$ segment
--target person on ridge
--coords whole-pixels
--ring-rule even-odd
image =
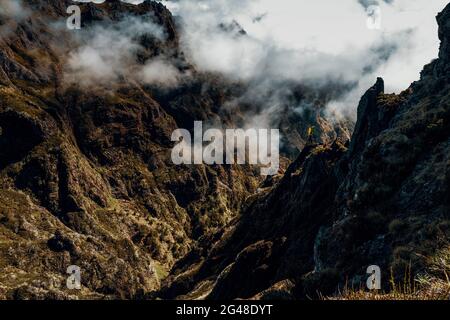
[[[307,133],[307,145],[313,144],[313,140],[315,128],[314,126],[310,126],[309,128],[308,126]]]

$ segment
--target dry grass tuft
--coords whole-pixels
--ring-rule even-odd
[[[373,291],[369,292],[361,288],[357,290],[345,286],[344,291],[335,297],[323,297],[327,300],[450,300],[450,244],[432,257],[428,259],[428,265],[427,272],[416,276],[413,281],[410,272],[410,268],[407,269],[402,283],[396,283],[392,275],[390,280],[391,286],[390,292]]]

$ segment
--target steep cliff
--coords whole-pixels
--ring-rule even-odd
[[[260,178],[256,170],[239,167],[174,166],[170,159],[171,133],[179,126],[215,116],[229,93],[212,77],[199,75],[183,90],[170,92],[172,99],[177,101],[167,107],[167,101],[159,98],[159,89],[137,83],[129,74],[122,74],[112,83],[89,83],[89,88],[67,79],[70,54],[89,41],[82,34],[65,29],[66,9],[72,1],[29,1],[23,2],[27,15],[16,21],[10,16],[3,16],[0,58],[0,184],[0,264],[2,269],[0,295],[4,298],[69,298],[71,294],[94,298],[108,296],[127,298],[138,297],[140,293],[158,289],[160,281],[175,261],[185,255],[199,238],[211,233],[231,220],[246,197],[257,188]],[[83,33],[105,22],[107,29],[133,17],[147,19],[164,30],[163,40],[144,33],[136,40],[136,63],[143,63],[157,54],[179,59],[180,68],[191,68],[182,59],[178,47],[178,36],[171,13],[162,5],[148,1],[139,6],[128,5],[119,1],[109,1],[100,5],[82,4]],[[77,264],[82,270],[83,292],[69,292],[65,289],[66,267]],[[187,117],[187,110],[192,100],[196,101]],[[184,123],[178,122],[182,113]]]

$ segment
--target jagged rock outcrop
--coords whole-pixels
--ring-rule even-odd
[[[442,66],[448,65],[450,57],[450,13],[448,10],[444,10],[438,15],[437,19],[439,26],[439,38],[441,41],[441,45],[439,53],[439,61]]]

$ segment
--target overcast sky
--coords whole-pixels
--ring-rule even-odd
[[[366,26],[367,16],[362,2],[368,4],[378,2],[367,0],[276,0],[208,0],[204,1],[192,0],[182,0],[178,1],[163,1],[174,13],[186,18],[188,24],[195,25],[189,32],[201,32],[197,29],[211,29],[211,24],[221,21],[236,20],[250,36],[260,41],[263,45],[277,47],[282,49],[323,53],[340,56],[362,51],[381,42],[396,41],[403,47],[384,64],[376,69],[377,74],[384,77],[388,88],[397,91],[406,87],[409,83],[418,78],[422,66],[436,57],[439,44],[435,17],[448,1],[444,0],[396,0],[379,2],[381,13],[381,30],[371,30]],[[243,51],[251,56],[248,60],[255,63],[262,54],[255,46],[248,45],[244,50],[238,46],[243,43],[236,43],[236,52],[231,48],[222,48],[224,43],[205,38],[208,51],[215,51],[209,64],[217,64],[219,70],[222,63],[238,63],[229,56],[235,54],[237,59],[247,59],[242,56]],[[202,51],[202,44],[196,43],[195,47]],[[408,35],[403,37],[399,35],[408,31]],[[256,17],[262,17],[259,22],[255,22]],[[209,59],[202,54],[201,60]],[[248,67],[238,69],[246,71]],[[226,52],[219,53],[221,49]]]

